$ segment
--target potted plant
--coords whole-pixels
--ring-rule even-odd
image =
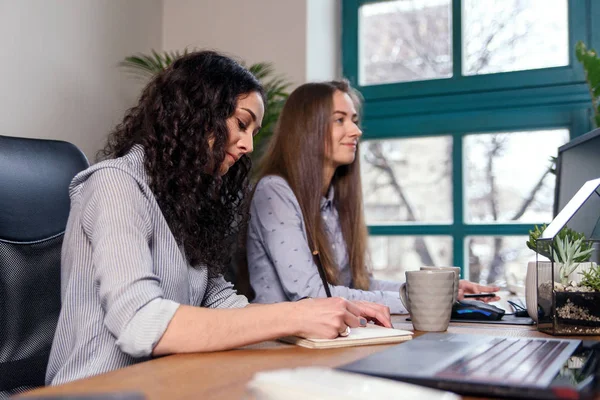
[[[557,268],[559,284],[564,287],[576,287],[581,280],[581,276],[573,274],[577,271],[585,269],[589,269],[592,263],[589,263],[593,250],[592,243],[586,240],[585,235],[575,231],[567,227],[562,228],[552,241],[539,241],[540,238],[547,225],[543,224],[541,227],[535,226],[533,231],[529,231],[529,239],[526,245],[539,255],[557,263]]]
[[[536,252],[537,256],[536,267],[536,276],[538,320],[538,329],[547,333],[564,335],[573,334],[600,334],[600,267],[594,262],[590,262],[594,249],[594,241],[587,240],[584,235],[564,226],[554,237],[545,239],[541,238],[546,225],[536,226],[530,233],[527,246]],[[539,259],[541,255],[545,260]]]

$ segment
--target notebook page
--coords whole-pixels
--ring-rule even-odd
[[[387,328],[372,324],[369,324],[365,327],[351,328],[350,334],[345,337],[340,336],[333,339],[327,339],[307,338],[305,339],[313,342],[320,343],[336,341],[337,342],[344,341],[365,340],[377,338],[400,336],[413,335],[411,331],[389,328]]]

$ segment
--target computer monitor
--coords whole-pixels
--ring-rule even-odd
[[[555,217],[586,182],[593,179],[600,178],[600,129],[596,129],[574,139],[559,148],[556,166],[556,182],[554,208],[553,212]],[[595,221],[598,217],[600,205],[600,198],[596,196],[570,220],[567,226],[586,235],[589,239],[598,233],[594,223],[590,224],[591,220]]]

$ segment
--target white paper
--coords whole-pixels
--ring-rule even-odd
[[[247,386],[252,399],[259,400],[303,400],[307,399],[322,400],[342,399],[347,400],[360,400],[373,399],[384,400],[388,399],[417,400],[459,400],[461,397],[453,393],[390,380],[334,370],[322,367],[305,367],[293,369],[283,369],[256,373]]]

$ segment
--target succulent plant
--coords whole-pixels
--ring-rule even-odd
[[[578,266],[580,262],[585,262],[589,260],[593,251],[593,248],[585,243],[583,238],[578,239],[573,241],[568,238],[561,239],[558,235],[554,241],[559,260],[562,264],[559,270],[560,279],[562,284],[567,285],[570,274],[574,272]]]
[[[600,265],[594,265],[589,270],[579,273],[584,276],[581,281],[581,286],[586,286],[591,288],[596,291],[600,291]]]
[[[575,231],[567,227],[563,227],[560,232],[556,235],[552,241],[548,240],[541,240],[540,237],[548,225],[544,224],[540,228],[536,225],[529,233],[529,239],[526,244],[530,249],[554,262],[561,264],[559,268],[559,276],[563,285],[567,285],[569,276],[574,272],[580,263],[589,261],[593,252],[593,247],[591,243],[587,241],[584,234]]]

